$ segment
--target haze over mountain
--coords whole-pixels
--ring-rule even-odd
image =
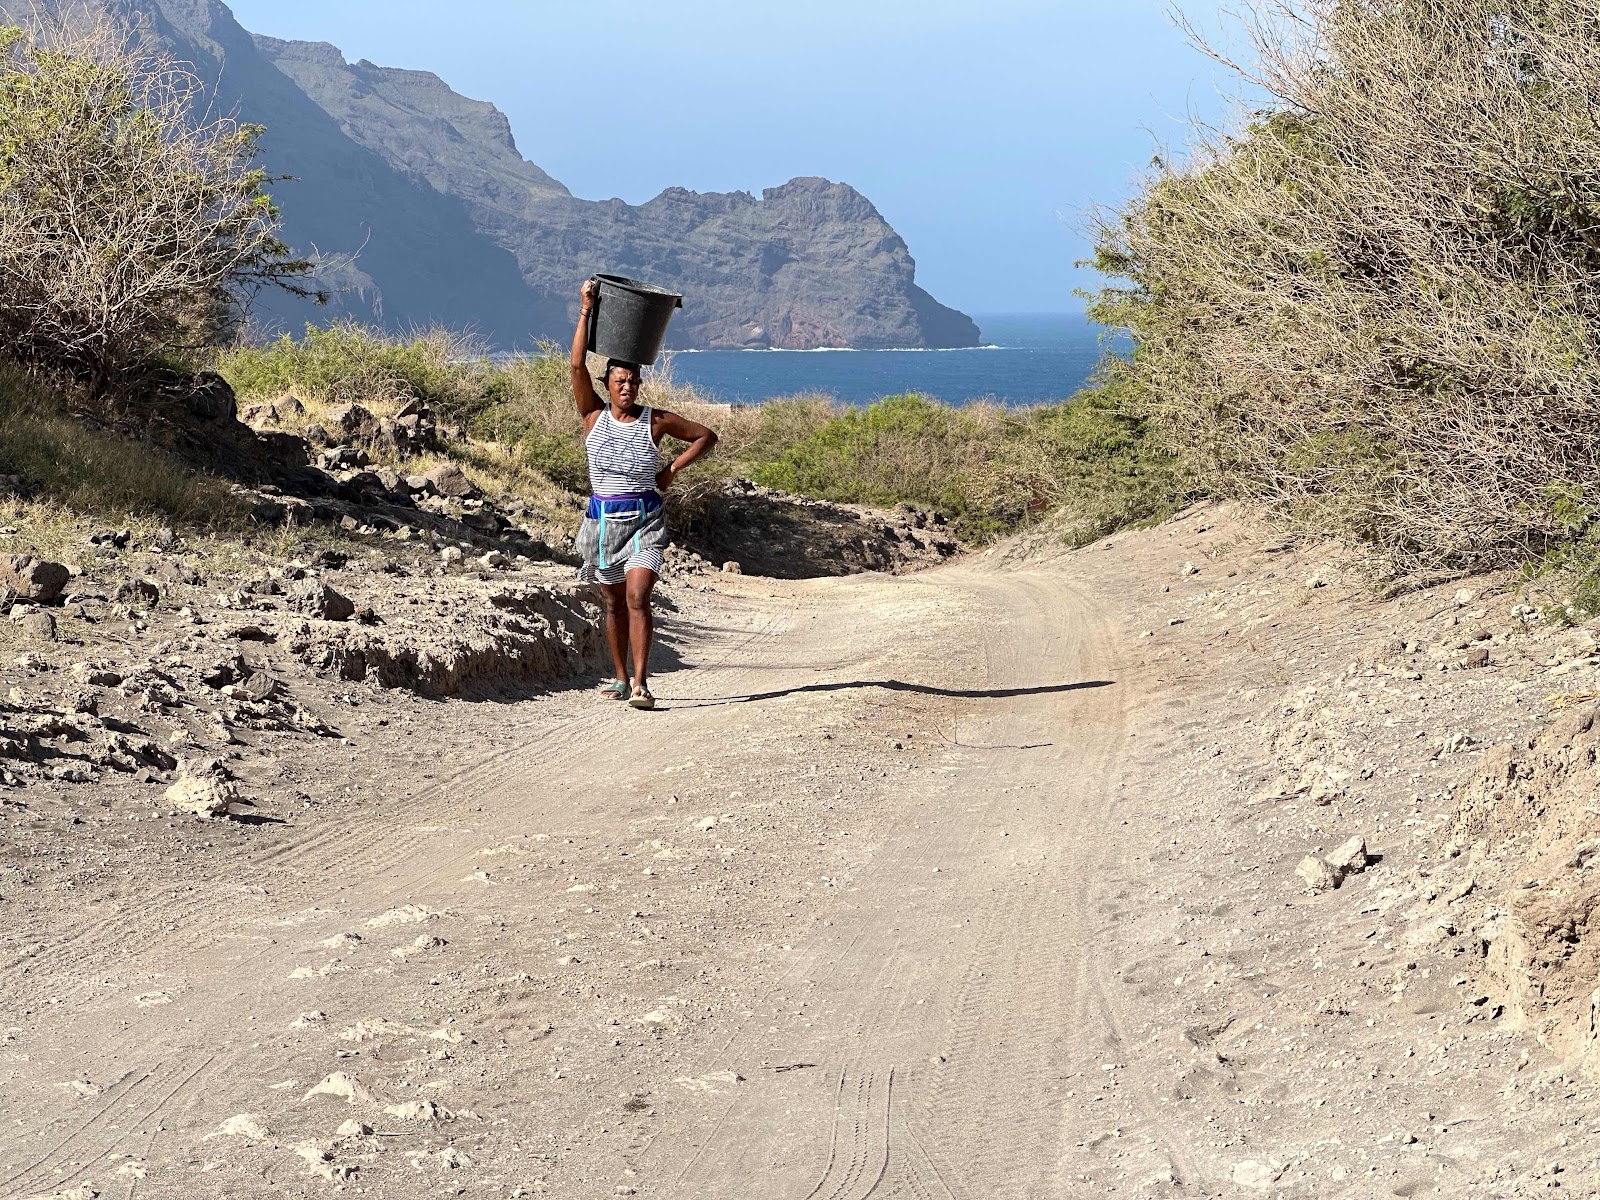
[[[287,296],[263,295],[255,317],[293,330],[305,321],[350,316],[398,329],[434,323],[475,330],[497,347],[525,346],[570,332],[579,282],[596,270],[634,276],[684,292],[687,300],[668,337],[674,347],[906,347],[976,345],[979,330],[969,318],[937,302],[915,283],[915,265],[905,244],[865,197],[846,184],[801,177],[762,193],[699,193],[673,187],[643,205],[581,199],[519,153],[506,117],[491,104],[462,97],[431,73],[348,63],[334,46],[252,36],[219,0],[0,0],[0,14],[26,25],[37,7],[74,20],[108,12],[195,69],[221,107],[264,125],[263,162],[272,173],[293,176],[272,189],[284,212],[286,241],[324,263],[321,282],[335,292],[334,303],[321,311]]]

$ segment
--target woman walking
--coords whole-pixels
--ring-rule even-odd
[[[669,539],[665,523],[662,496],[682,471],[716,445],[717,435],[710,429],[671,412],[638,404],[641,376],[639,365],[609,359],[604,372],[605,400],[595,389],[586,362],[589,329],[599,284],[592,279],[582,286],[580,313],[569,358],[571,385],[584,431],[592,496],[576,542],[583,560],[582,577],[598,582],[604,597],[606,629],[616,677],[601,682],[601,693],[645,710],[656,704],[647,683],[649,657],[653,639],[651,599]],[[689,444],[668,466],[659,467],[658,445],[665,435]]]

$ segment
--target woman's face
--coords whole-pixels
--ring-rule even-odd
[[[607,380],[609,392],[613,403],[626,407],[632,405],[636,400],[640,389],[641,379],[639,372],[618,367],[611,370]]]

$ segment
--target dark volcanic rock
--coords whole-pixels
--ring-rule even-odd
[[[221,376],[213,372],[205,371],[196,375],[186,399],[187,406],[195,415],[207,420],[219,422],[230,422],[236,418],[236,399],[231,385]]]
[[[355,614],[355,605],[351,600],[330,586],[318,580],[307,580],[298,586],[290,596],[289,605],[294,610],[329,621],[345,621]]]

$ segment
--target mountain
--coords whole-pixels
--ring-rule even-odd
[[[25,25],[36,6],[77,17],[109,14],[136,24],[139,37],[191,64],[223,109],[265,126],[262,162],[272,173],[294,177],[272,187],[284,214],[286,241],[323,264],[321,283],[335,292],[335,303],[321,311],[286,296],[262,296],[256,318],[288,328],[345,315],[399,329],[432,324],[474,329],[495,347],[512,348],[570,336],[579,283],[597,270],[640,278],[685,293],[685,305],[672,324],[669,347],[929,347],[978,344],[977,326],[918,287],[908,247],[865,197],[846,184],[802,177],[761,193],[698,193],[674,187],[642,205],[581,199],[519,153],[507,118],[491,104],[462,97],[431,73],[347,62],[335,46],[251,35],[218,0],[2,0],[0,12]]]

